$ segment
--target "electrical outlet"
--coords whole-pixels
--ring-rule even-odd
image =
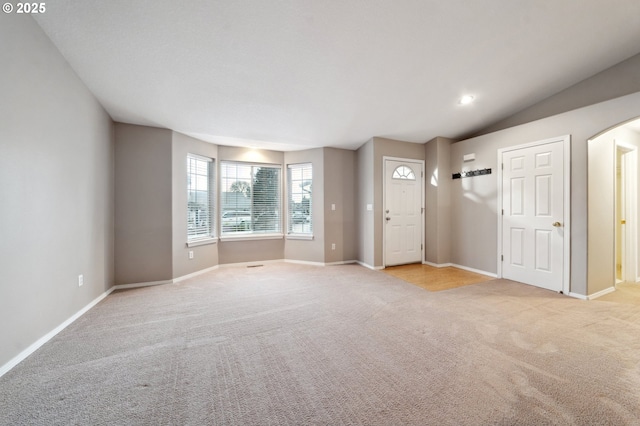
[[[331,248],[333,250],[337,249],[336,248],[336,244],[334,243],[332,243]]]
[[[336,210],[336,206],[335,204],[331,204],[331,210],[334,211]]]
[[[81,287],[84,283],[83,275],[81,273],[78,277],[78,287]]]
[[[193,251],[189,251],[188,255],[190,260],[194,259],[194,253]]]

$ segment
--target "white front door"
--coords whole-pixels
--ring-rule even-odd
[[[385,197],[384,210],[385,266],[422,262],[422,237],[423,231],[422,222],[422,174],[423,164],[418,162],[389,160],[385,161]]]
[[[562,140],[513,150],[505,150],[502,154],[502,207],[503,211],[502,226],[502,277],[556,291],[563,291],[564,243],[564,146]]]

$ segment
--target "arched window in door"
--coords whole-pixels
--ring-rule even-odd
[[[410,180],[414,180],[416,179],[415,175],[413,171],[410,167],[403,165],[396,167],[392,175],[393,180],[394,179]]]

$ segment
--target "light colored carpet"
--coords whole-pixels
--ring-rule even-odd
[[[634,304],[640,306],[640,283],[631,283],[625,282],[616,284],[616,291],[605,295],[595,300],[602,301],[608,301],[622,303],[627,303]]]
[[[444,267],[440,268],[422,264],[411,264],[407,265],[395,266],[385,268],[383,272],[430,291],[441,291],[488,281],[494,279],[492,277],[464,270],[454,267]]]
[[[181,283],[114,293],[0,379],[0,425],[301,425],[305,424],[404,425],[453,425],[638,424],[640,420],[640,306],[602,301],[585,302],[507,280],[495,280],[432,294],[391,276],[354,265],[319,267],[288,264],[269,264],[260,268],[223,268]]]

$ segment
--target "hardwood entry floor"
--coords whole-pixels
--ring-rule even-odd
[[[406,265],[394,266],[383,269],[383,272],[430,291],[440,291],[479,283],[489,281],[495,278],[488,276],[464,270],[454,267],[445,267],[439,268],[422,264],[410,264]]]

